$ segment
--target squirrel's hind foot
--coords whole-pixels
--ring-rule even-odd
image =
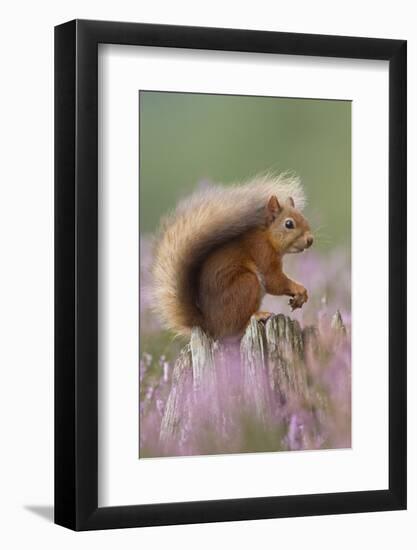
[[[269,318],[273,316],[273,313],[269,312],[261,311],[257,311],[259,312],[254,313],[252,317],[254,317],[257,321],[266,322]]]

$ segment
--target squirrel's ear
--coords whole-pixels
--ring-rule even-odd
[[[295,205],[294,201],[292,197],[288,197],[285,202],[285,205],[288,206],[292,207],[293,209],[295,206]]]
[[[270,225],[278,216],[281,210],[281,207],[277,198],[274,194],[273,196],[271,196],[268,202],[266,210],[267,225]]]

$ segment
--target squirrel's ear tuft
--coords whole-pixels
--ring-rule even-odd
[[[266,210],[267,225],[269,225],[273,223],[273,222],[278,216],[281,210],[281,207],[277,198],[274,194],[273,196],[271,196],[268,202]]]
[[[295,204],[293,199],[292,197],[288,197],[285,202],[285,205],[290,207],[295,208]]]

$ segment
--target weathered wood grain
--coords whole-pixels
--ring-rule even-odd
[[[268,387],[264,380],[268,376],[267,371],[267,344],[264,324],[252,317],[247,329],[241,341],[240,349],[241,365],[243,373],[244,389],[244,395],[247,402],[253,402],[257,416],[261,421],[265,421],[269,410],[270,402]]]
[[[167,402],[161,424],[160,435],[160,441],[163,446],[169,445],[169,441],[173,438],[179,439],[184,437],[188,420],[184,405],[187,393],[187,385],[192,379],[192,362],[190,345],[187,345],[181,352],[179,357],[176,362],[173,370],[171,390]]]

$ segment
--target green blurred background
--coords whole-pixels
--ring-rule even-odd
[[[341,246],[350,246],[351,221],[351,102],[343,101],[159,92],[143,91],[140,95],[140,222],[142,234],[152,233],[157,227],[161,216],[174,207],[178,199],[190,193],[199,182],[206,181],[230,184],[269,170],[277,172],[291,170],[302,178],[308,201],[306,212],[316,233],[315,246],[324,251]]]

